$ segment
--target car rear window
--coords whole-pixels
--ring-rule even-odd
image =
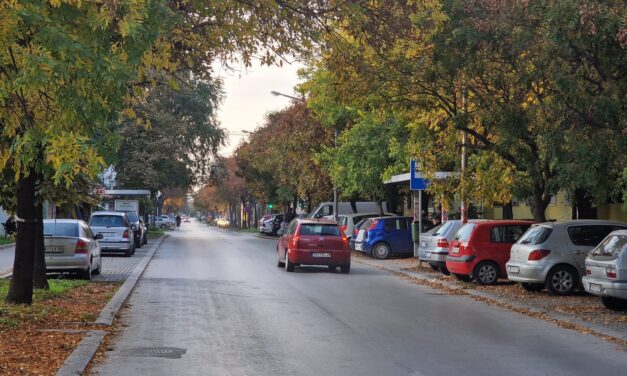
[[[518,241],[517,244],[527,244],[536,245],[544,243],[548,239],[552,232],[552,228],[541,226],[533,226],[528,229]]]
[[[90,226],[95,227],[125,227],[124,220],[122,216],[108,215],[99,215],[91,217]]]
[[[435,236],[443,235],[447,233],[449,229],[453,226],[453,222],[449,221],[447,222],[446,222],[437,230],[432,234]]]
[[[589,246],[593,247],[598,245],[608,234],[618,228],[614,226],[602,225],[594,225],[592,226],[589,225],[585,226],[575,226],[569,227],[567,231],[570,238],[573,244],[583,246]]]
[[[458,231],[455,236],[454,239],[460,241],[460,242],[464,242],[468,241],[473,231],[476,226],[476,224],[468,223],[464,225],[458,230]]]
[[[329,224],[301,224],[299,234],[304,236],[308,235],[329,236],[341,236],[340,230],[337,225]]]
[[[597,246],[592,253],[593,256],[597,256],[606,257],[616,258],[623,252],[627,252],[627,236],[621,235],[613,235],[608,237]]]
[[[49,222],[44,222],[44,236],[60,236],[75,237],[79,237],[79,229],[77,223]]]

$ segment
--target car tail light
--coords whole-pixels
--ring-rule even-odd
[[[345,249],[348,249],[349,247],[349,241],[347,237],[342,233],[342,242]]]
[[[609,278],[617,279],[616,268],[612,266],[611,266],[610,267],[606,267],[606,276]]]
[[[76,244],[75,253],[76,254],[87,254],[88,252],[88,245],[85,241],[81,240],[78,240]]]
[[[341,232],[344,233],[346,232],[347,226],[348,225],[344,225],[342,226],[341,227]]]
[[[534,250],[529,254],[528,259],[530,261],[536,261],[541,259],[549,255],[550,254],[550,250],[538,249],[540,250]]]
[[[378,224],[378,221],[373,221],[369,227],[368,226],[368,231],[375,230]]]
[[[129,234],[128,230],[125,230],[123,234],[123,238],[127,239],[129,238]]]
[[[299,247],[299,243],[300,237],[298,236],[294,236],[292,240],[292,245],[294,249],[295,247],[295,249]]]
[[[437,247],[440,248],[444,248],[448,249],[449,248],[449,244],[446,238],[438,238],[437,241]]]

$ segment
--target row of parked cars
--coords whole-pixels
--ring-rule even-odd
[[[583,288],[590,293],[601,296],[605,306],[612,309],[627,309],[627,223],[599,220],[576,220],[535,224],[531,221],[515,220],[471,220],[465,224],[458,220],[450,220],[421,235],[419,247],[419,259],[446,275],[451,274],[459,280],[487,285],[496,283],[498,279],[505,278],[520,283],[527,291],[540,291],[546,288],[551,295],[569,295],[579,288]],[[350,243],[353,250],[362,252],[380,260],[395,255],[413,255],[413,243],[411,237],[411,217],[373,217],[358,224],[351,235]]]
[[[87,223],[81,220],[73,219],[50,219],[44,220],[44,240],[47,272],[65,272],[76,273],[81,278],[90,280],[92,275],[99,275],[102,269],[102,252],[109,252],[121,253],[128,257],[134,254],[136,248],[140,248],[147,243],[147,228],[144,222],[136,212],[125,212],[104,211],[93,213]]]

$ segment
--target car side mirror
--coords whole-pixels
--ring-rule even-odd
[[[94,239],[96,240],[100,240],[103,239],[103,235],[99,233],[99,234],[94,235]]]

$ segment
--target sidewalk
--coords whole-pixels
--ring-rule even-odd
[[[582,292],[571,296],[561,297],[549,295],[546,291],[538,292],[527,292],[518,285],[504,280],[492,286],[482,286],[475,283],[466,283],[458,281],[450,276],[445,276],[426,266],[419,267],[416,259],[399,259],[377,260],[358,253],[353,253],[352,261],[383,269],[393,273],[414,283],[431,287],[444,293],[459,295],[465,295],[488,304],[511,310],[521,314],[549,321],[559,326],[583,332],[591,332],[602,337],[610,337],[623,342],[627,341],[627,315],[623,312],[613,312],[602,306],[599,298]]]

